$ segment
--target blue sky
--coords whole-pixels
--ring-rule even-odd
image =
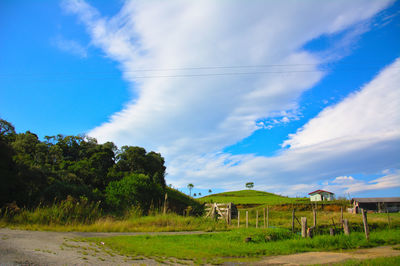
[[[255,189],[295,196],[303,196],[315,189],[328,189],[339,195],[364,196],[398,196],[400,189],[400,89],[398,84],[400,48],[400,3],[391,1],[278,1],[247,2],[243,1],[165,1],[6,1],[0,2],[0,116],[14,124],[18,132],[31,131],[41,136],[60,134],[87,134],[97,138],[99,142],[112,141],[119,145],[136,145],[162,153],[167,162],[167,183],[185,191],[188,183],[195,184],[194,192],[220,191],[242,189],[247,181],[254,181]]]

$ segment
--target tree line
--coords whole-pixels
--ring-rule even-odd
[[[36,134],[29,131],[22,133],[16,133],[13,124],[0,118],[0,207],[14,201],[20,206],[31,208],[43,204],[49,204],[63,200],[70,196],[77,198],[84,197],[91,201],[100,201],[102,208],[113,210],[123,210],[132,205],[138,206],[145,211],[152,205],[156,207],[161,204],[165,189],[165,162],[160,153],[152,152],[147,152],[144,148],[135,146],[123,146],[119,149],[112,141],[100,145],[96,139],[86,136],[65,136],[60,134],[56,136],[46,136],[42,142]]]

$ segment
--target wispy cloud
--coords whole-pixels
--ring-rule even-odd
[[[290,182],[297,184],[348,174],[344,171],[360,171],[361,165],[387,152],[399,153],[392,143],[400,141],[394,131],[380,138],[369,139],[382,131],[373,128],[372,133],[356,135],[364,129],[371,129],[365,124],[352,126],[351,121],[344,119],[355,111],[360,123],[365,114],[358,111],[358,104],[370,104],[367,100],[372,99],[371,111],[381,108],[385,101],[373,101],[377,90],[364,97],[354,96],[345,105],[346,112],[334,108],[334,118],[348,124],[341,124],[335,135],[319,128],[332,120],[329,115],[320,115],[316,122],[311,122],[284,143],[289,149],[274,157],[258,157],[251,155],[233,155],[221,153],[222,149],[249,136],[260,127],[272,125],[274,120],[278,123],[286,123],[296,118],[298,113],[298,102],[300,95],[323,78],[324,73],[318,70],[318,65],[324,63],[325,59],[302,48],[308,42],[325,34],[336,34],[365,21],[384,8],[393,1],[294,1],[289,4],[279,1],[127,1],[118,15],[109,19],[103,18],[97,10],[83,1],[73,0],[64,2],[64,8],[77,16],[86,27],[93,44],[103,49],[106,55],[120,63],[126,80],[130,81],[137,97],[124,107],[122,111],[112,115],[109,121],[92,130],[89,134],[104,142],[110,140],[120,144],[140,145],[163,153],[168,163],[168,183],[183,187],[189,180],[199,187],[243,188],[243,178],[252,178],[257,184],[270,190],[279,191]],[[262,70],[275,73],[254,73],[250,75],[209,76],[197,77],[189,76],[195,74],[218,74],[238,72],[238,69],[194,69],[189,67],[216,66],[253,66],[267,64]],[[369,164],[366,171],[374,171],[382,166],[382,159]],[[358,156],[365,148],[370,148],[371,153]],[[181,78],[163,78],[158,76],[172,76],[187,75]],[[394,122],[384,122],[386,131]],[[249,68],[242,67],[241,72],[249,72]],[[351,128],[349,134],[344,134],[347,126]],[[384,114],[392,116],[393,108]],[[392,80],[388,77],[383,80],[391,84]],[[151,72],[136,71],[151,68]],[[393,85],[387,92],[393,94]],[[382,119],[380,115],[371,118]],[[386,142],[388,149],[382,149]],[[143,79],[146,75],[154,78]],[[389,160],[388,165],[396,164]],[[320,137],[319,133],[328,135]]]
[[[82,58],[86,58],[87,56],[87,48],[83,46],[78,42],[73,40],[69,40],[64,38],[60,36],[57,36],[51,40],[51,43],[60,50]]]
[[[363,191],[375,190],[393,188],[400,187],[400,170],[395,169],[390,173],[370,181],[360,180],[349,176],[345,178],[338,177],[333,180],[325,185],[324,188],[332,190],[337,191],[337,193],[345,194],[350,193],[355,193]]]

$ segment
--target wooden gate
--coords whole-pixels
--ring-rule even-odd
[[[204,206],[206,206],[206,214],[205,218],[210,217],[214,219],[219,219],[224,220],[229,224],[231,224],[231,219],[236,217],[237,215],[237,211],[236,206],[232,203],[208,203]]]

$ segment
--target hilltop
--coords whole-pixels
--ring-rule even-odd
[[[215,194],[209,195],[198,199],[199,201],[204,203],[215,202],[231,202],[235,204],[261,204],[276,205],[280,204],[303,203],[309,203],[309,198],[292,198],[279,195],[267,192],[262,191],[250,190],[241,190],[237,191],[226,192]]]

